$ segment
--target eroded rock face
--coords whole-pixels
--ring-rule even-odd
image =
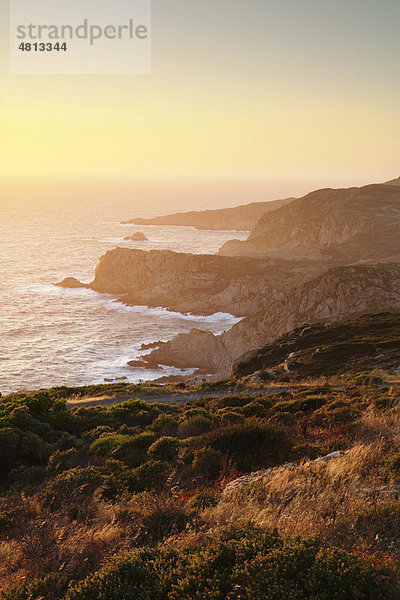
[[[376,312],[400,310],[400,264],[390,264],[386,265],[363,266],[359,265],[335,268],[318,277],[299,286],[277,301],[266,301],[264,309],[240,322],[229,331],[219,336],[208,333],[202,337],[196,336],[195,355],[204,362],[210,360],[210,369],[219,376],[229,376],[229,365],[244,353],[250,351],[250,356],[257,353],[256,349],[273,342],[285,334],[307,323],[314,323],[344,320],[352,316]],[[192,346],[191,333],[180,336],[174,340],[174,355],[180,353],[190,355]]]
[[[265,304],[265,298],[279,299],[292,287],[322,272],[324,268],[309,261],[289,261],[277,258],[264,258],[259,260],[247,257],[225,257],[213,255],[196,255],[163,251],[150,251],[116,248],[102,257],[96,270],[95,279],[90,287],[96,291],[121,295],[125,304],[136,305],[161,306],[175,311],[199,314],[212,314],[216,312],[228,312],[238,316],[248,315],[260,309]]]
[[[194,329],[187,334],[180,334],[168,342],[160,343],[160,347],[145,357],[149,365],[155,365],[160,364],[170,366],[174,366],[182,369],[191,368],[196,368],[210,372],[215,371],[215,356],[220,352],[220,336],[215,336],[210,332]]]
[[[234,240],[224,245],[219,252],[224,255],[259,254],[278,250],[286,250],[286,257],[292,254],[298,258],[315,254],[317,260],[325,259],[331,262],[331,266],[364,260],[393,260],[400,255],[399,240],[400,220],[400,188],[393,183],[389,185],[371,185],[360,188],[340,189],[323,189],[311,193],[263,216],[254,227],[247,241],[241,242]],[[316,254],[318,250],[323,254],[318,258]]]

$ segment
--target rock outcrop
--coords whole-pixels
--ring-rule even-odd
[[[126,241],[149,241],[147,237],[141,232],[136,232],[135,234],[128,236],[127,236],[123,239]]]
[[[181,369],[196,368],[203,371],[212,373],[215,353],[218,353],[220,348],[220,336],[214,336],[209,332],[197,329],[193,329],[187,334],[179,334],[169,342],[160,342],[159,347],[144,358],[149,366],[149,368],[159,365],[170,365]],[[202,348],[204,352],[198,352],[198,348]]]
[[[55,286],[60,287],[74,289],[81,288],[85,288],[89,287],[88,285],[81,282],[75,278],[73,277],[68,277],[63,280],[63,281],[54,284]]]
[[[91,288],[99,292],[120,295],[123,302],[130,305],[145,305],[153,307],[159,306],[184,313],[211,314],[218,312],[228,312],[238,316],[249,315],[262,308],[266,299],[278,299],[293,286],[313,277],[324,269],[310,261],[301,261],[295,262],[277,258],[265,257],[259,260],[246,257],[226,257],[214,255],[195,255],[165,251],[145,251],[133,249],[118,248],[108,252],[100,259]]]
[[[361,188],[319,190],[265,215],[257,222],[247,241],[242,242],[235,240],[228,242],[221,248],[220,255],[260,254],[279,250],[281,256],[288,258],[292,255],[298,259],[304,257],[313,258],[337,265],[361,261],[378,260],[390,261],[400,259],[400,247],[398,241],[400,226],[400,187],[382,184],[366,186]]]
[[[231,208],[200,211],[195,211],[173,214],[146,219],[142,218],[138,218],[123,222],[123,224],[150,225],[167,225],[195,227],[196,229],[207,230],[227,230],[246,231],[251,230],[257,221],[266,213],[277,209],[292,201],[293,198],[268,202],[258,202]]]
[[[191,351],[193,334],[183,334],[167,347],[163,348],[163,364],[174,365],[175,356],[186,355],[187,366],[195,366],[196,361],[201,361],[203,366],[210,359],[209,370],[221,376],[229,375],[229,365],[244,353],[250,351],[249,361],[257,355],[257,349],[273,342],[285,334],[307,323],[311,324],[345,320],[353,316],[386,311],[400,311],[400,264],[387,264],[383,265],[354,265],[334,268],[320,276],[293,289],[277,301],[269,301],[266,297],[264,308],[235,325],[230,331],[218,336],[207,331],[201,338],[196,335],[195,352]],[[159,356],[155,350],[155,357]]]

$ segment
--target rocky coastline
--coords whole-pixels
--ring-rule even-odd
[[[85,287],[101,293],[113,294],[124,304],[166,308],[172,311],[202,315],[226,312],[243,319],[231,329],[220,335],[195,329],[166,342],[157,342],[149,346],[150,353],[140,359],[142,366],[154,369],[161,365],[195,369],[218,378],[229,374],[231,364],[245,353],[270,343],[306,323],[320,323],[345,320],[353,316],[376,312],[400,310],[400,188],[394,183],[339,190],[319,190],[268,212],[259,219],[246,242],[231,241],[225,244],[217,255],[194,255],[162,250],[145,251],[136,249],[117,248],[101,256],[92,284],[83,284],[71,277],[58,284],[70,288]]]

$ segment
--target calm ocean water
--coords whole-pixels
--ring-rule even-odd
[[[143,342],[169,339],[178,333],[188,331],[194,327],[220,332],[230,328],[236,321],[231,315],[223,314],[201,317],[142,307],[125,308],[111,296],[98,294],[89,290],[64,290],[51,284],[71,275],[87,282],[92,280],[99,257],[117,246],[148,249],[165,249],[197,253],[214,253],[226,241],[233,238],[245,239],[248,233],[199,231],[190,228],[160,227],[142,227],[121,225],[119,221],[136,216],[146,216],[194,208],[189,203],[169,202],[167,211],[157,198],[148,197],[138,208],[127,196],[100,201],[89,199],[69,201],[67,193],[60,198],[49,198],[43,203],[11,198],[2,208],[2,229],[0,239],[0,305],[1,327],[0,364],[0,390],[2,394],[23,389],[35,389],[58,385],[74,385],[100,383],[106,379],[126,377],[131,383],[180,372],[172,368],[164,368],[163,372],[130,368],[126,362],[138,356],[138,349]],[[143,230],[151,241],[143,243],[123,242],[124,235]]]

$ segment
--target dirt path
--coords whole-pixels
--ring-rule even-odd
[[[177,391],[174,393],[157,394],[139,393],[110,397],[103,397],[72,401],[67,403],[72,407],[114,406],[133,399],[140,399],[148,403],[161,403],[182,404],[191,401],[207,398],[214,398],[230,396],[244,396],[248,395],[271,396],[285,391],[290,393],[313,388],[316,386],[299,384],[297,385],[273,386],[266,388],[254,388],[236,389],[226,388],[211,390],[189,391]],[[343,391],[346,387],[344,384],[330,387],[331,391]],[[400,386],[400,382],[396,381],[385,384],[379,387],[386,387],[391,386],[395,387]]]
[[[174,393],[164,394],[142,394],[138,393],[127,395],[107,398],[103,397],[99,398],[87,399],[80,401],[69,402],[70,407],[114,406],[129,400],[136,399],[140,399],[148,403],[172,403],[182,404],[187,402],[211,397],[214,398],[230,396],[238,396],[255,395],[270,396],[284,391],[293,392],[308,388],[309,386],[298,385],[296,386],[276,386],[269,388],[250,388],[238,390],[227,389],[213,390],[189,391],[178,391]]]

